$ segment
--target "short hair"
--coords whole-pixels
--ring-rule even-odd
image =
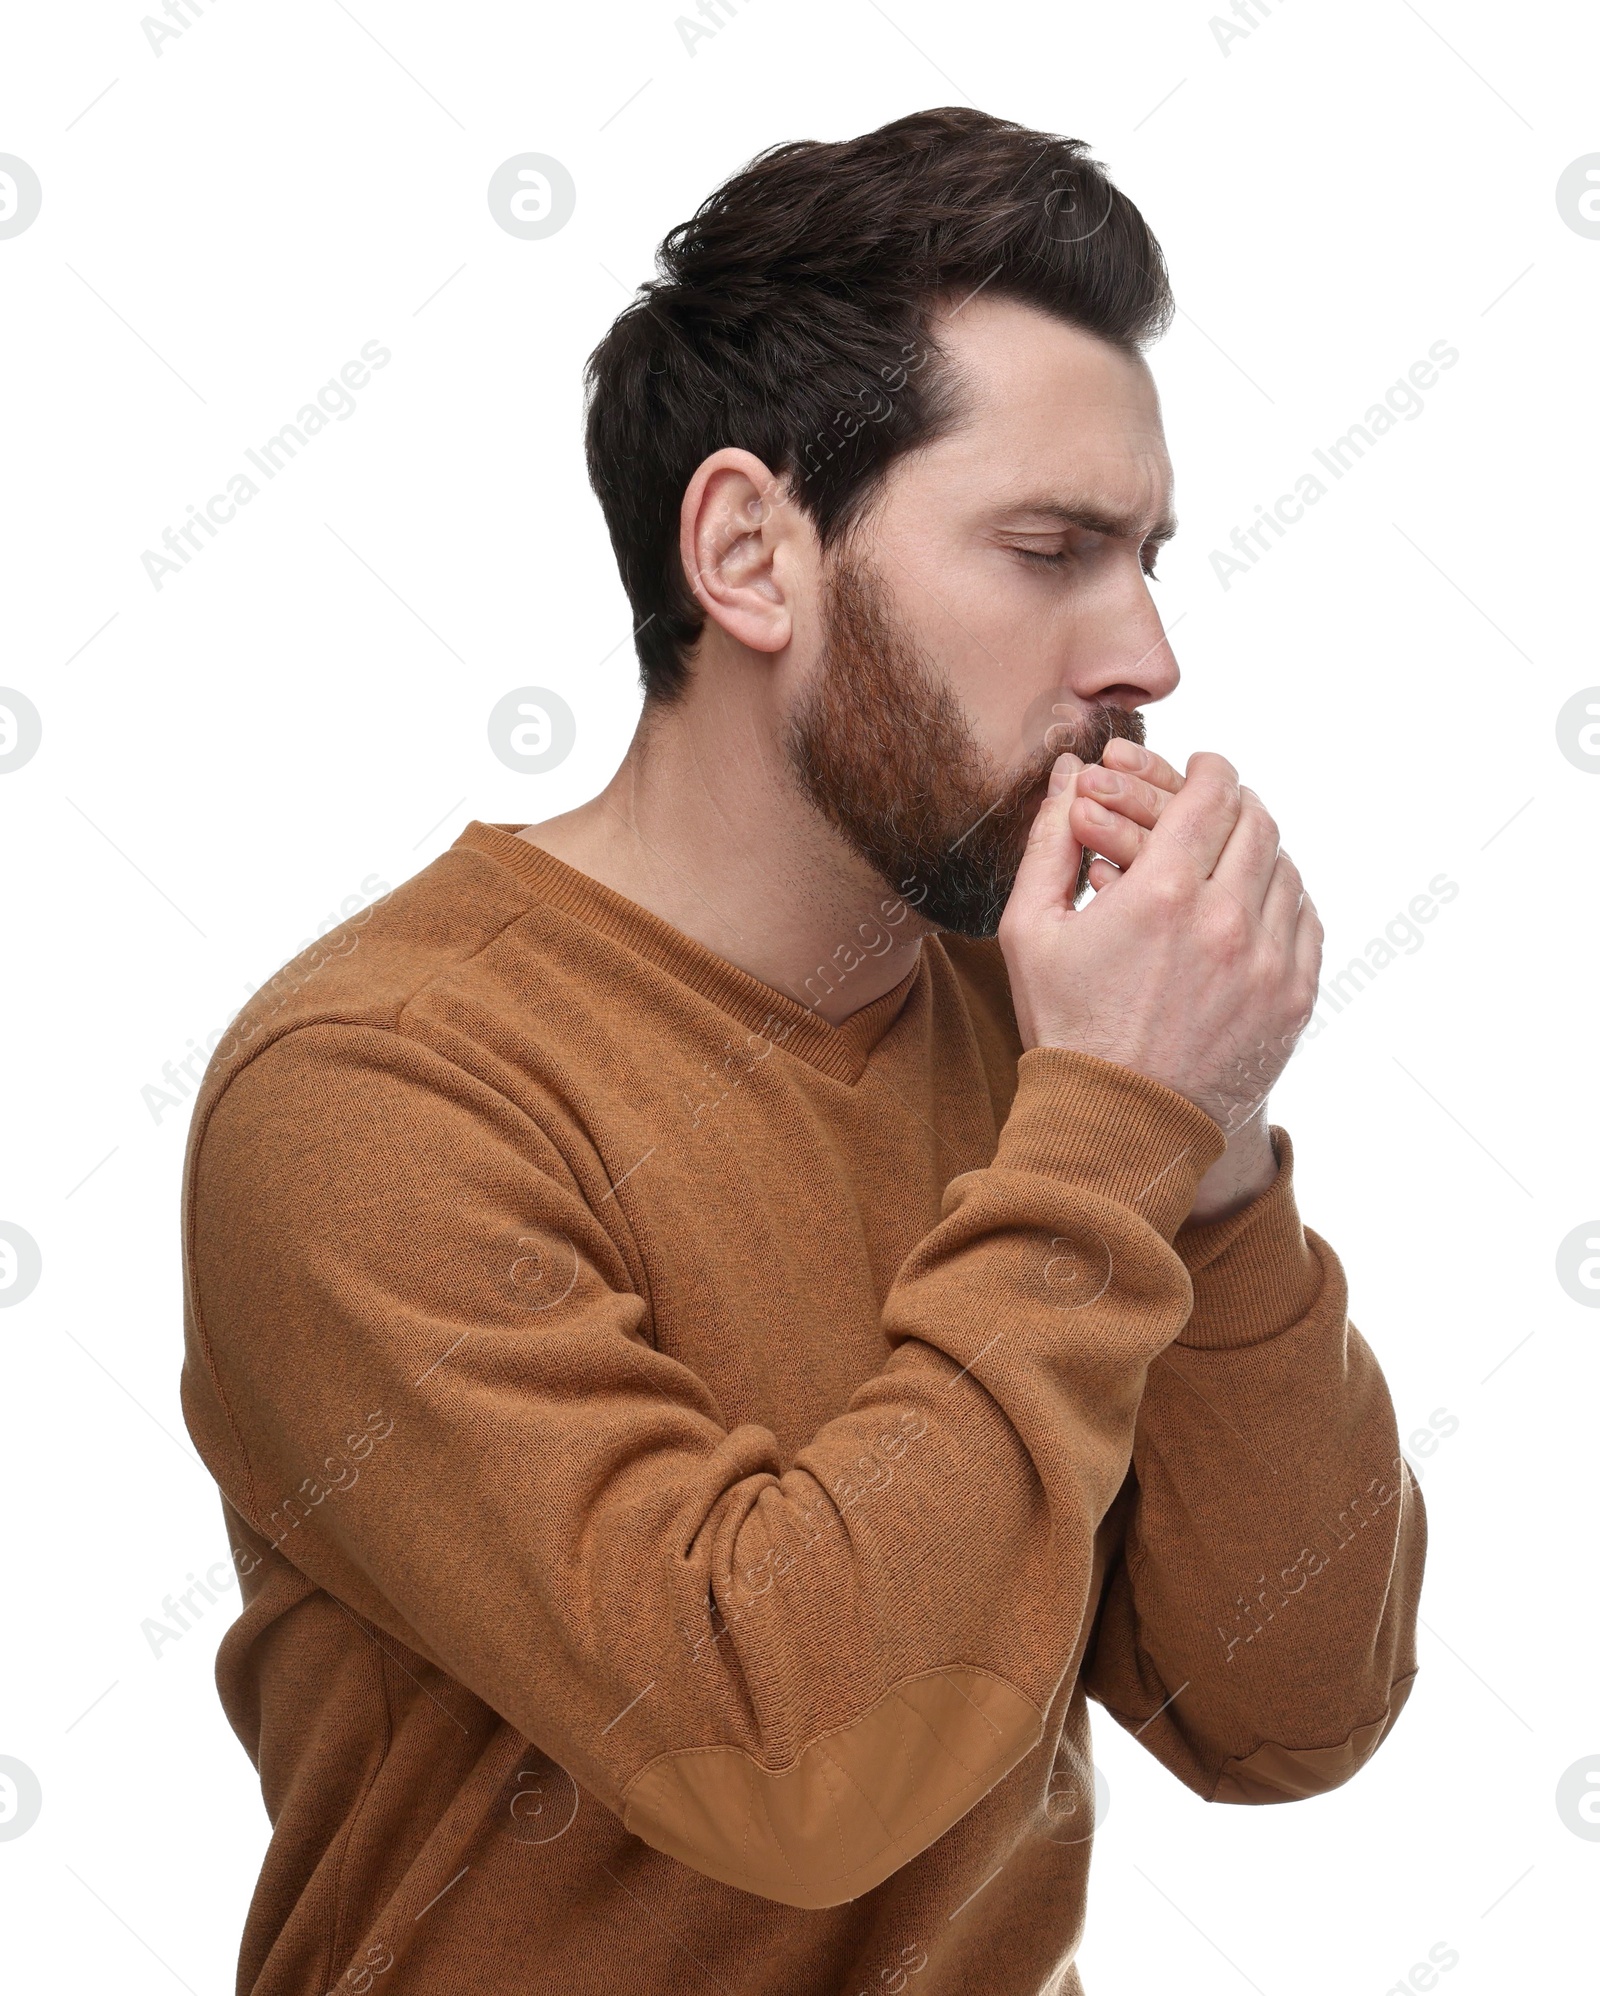
[[[585,456],[636,624],[634,640],[646,702],[666,706],[682,696],[705,617],[684,576],[678,543],[682,495],[700,462],[720,447],[745,448],[783,478],[827,550],[859,520],[892,462],[947,430],[958,413],[952,380],[928,328],[937,311],[980,292],[1028,303],[1131,354],[1168,329],[1174,308],[1162,250],[1141,215],[1080,141],[1043,133],[963,106],[920,111],[845,142],[793,141],[772,146],[727,180],[658,247],[657,270],[591,353],[586,368]]]

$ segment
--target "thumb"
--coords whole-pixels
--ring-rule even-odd
[[[1024,921],[1051,913],[1074,913],[1073,899],[1082,859],[1082,845],[1070,830],[1068,813],[1076,791],[1076,774],[1084,766],[1077,756],[1063,755],[1056,767],[1068,769],[1069,779],[1047,795],[1035,816],[1008,902],[1008,911]]]

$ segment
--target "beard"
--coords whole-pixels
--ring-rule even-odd
[[[1064,688],[1035,702],[1019,724],[1020,768],[1001,767],[974,734],[953,689],[890,614],[881,581],[867,563],[837,558],[826,565],[822,602],[822,648],[817,676],[785,723],[780,746],[803,793],[891,889],[936,929],[979,939],[995,935],[1056,757],[1068,749],[1093,764],[1116,735],[1142,744],[1145,729],[1140,713],[1098,704],[1079,714],[1076,700]],[[1085,849],[1070,896],[1074,902],[1085,892],[1091,852]]]

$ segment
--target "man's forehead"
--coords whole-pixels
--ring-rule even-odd
[[[977,378],[963,369],[959,392],[958,427],[966,431],[973,451],[1005,456],[1026,470],[1031,481],[1049,480],[1070,486],[1112,483],[1124,489],[1146,489],[1170,483],[1171,469],[1157,399],[1148,374],[1108,374],[1092,364],[1081,368],[1070,364],[1056,369],[1020,366]]]
[[[1141,513],[1152,526],[1168,511],[1172,476],[1153,377],[1143,359],[1041,311],[1008,299],[979,299],[960,313],[938,322],[937,335],[956,387],[956,422],[944,439],[947,461],[962,459],[993,474],[1003,467],[999,497],[1004,503],[1129,516]]]
[[[1016,407],[1069,400],[1090,420],[1143,420],[1159,432],[1159,405],[1151,370],[1141,354],[1116,345],[1081,326],[1010,297],[985,295],[934,319],[929,330],[970,400],[997,407]]]

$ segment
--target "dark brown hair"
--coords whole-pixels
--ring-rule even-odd
[[[677,541],[682,494],[700,462],[723,446],[745,448],[790,482],[790,494],[830,548],[856,523],[893,460],[941,433],[957,416],[952,386],[927,326],[936,309],[982,292],[1026,302],[1132,353],[1166,329],[1174,309],[1161,250],[1141,215],[1079,141],[1035,131],[969,108],[941,108],[910,115],[843,143],[791,142],[771,147],[721,186],[659,246],[657,270],[595,348],[587,363],[586,457],[636,623],[635,642],[647,701],[665,705],[681,695],[704,616],[684,577]]]

